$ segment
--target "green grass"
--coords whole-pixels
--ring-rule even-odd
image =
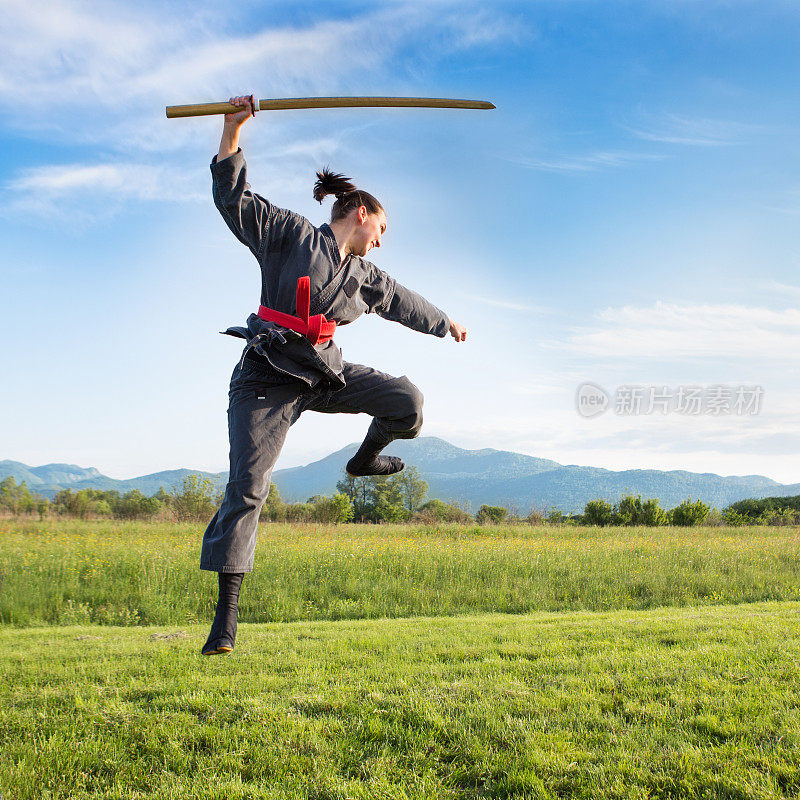
[[[525,613],[541,610],[611,610],[800,599],[800,531],[796,528],[595,528],[508,526],[341,526],[273,524],[261,526],[254,573],[245,579],[241,603],[241,620],[256,622],[438,616],[486,612]],[[0,622],[17,626],[49,624],[184,625],[210,620],[216,592],[216,575],[198,570],[202,525],[142,523],[2,520],[0,524]]]
[[[32,798],[454,798],[772,798],[800,796],[800,538],[797,528],[618,529],[554,527],[262,526],[255,571],[244,583],[240,634],[231,657],[199,657],[213,609],[215,576],[197,569],[202,526],[5,520],[0,522],[0,658],[0,791],[5,800]]]
[[[175,628],[97,627],[0,628],[0,792],[13,800],[52,798],[312,798],[326,800],[353,798],[757,798],[797,797],[800,789],[800,602],[635,611],[579,612],[242,625],[236,651],[229,657],[198,656],[206,626]]]

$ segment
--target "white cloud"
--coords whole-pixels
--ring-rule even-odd
[[[627,127],[627,129],[640,139],[662,143],[696,146],[725,146],[743,143],[745,138],[756,133],[763,133],[766,129],[762,126],[756,124],[705,118],[693,118],[665,112],[657,118],[644,123],[642,127]]]
[[[4,186],[4,202],[0,210],[4,215],[17,214],[35,214],[53,220],[73,220],[81,227],[113,214],[127,201],[208,202],[207,178],[204,171],[198,170],[188,172],[168,167],[129,163],[125,164],[79,164],[46,166],[23,170]]]
[[[448,33],[450,49],[458,50],[503,42],[511,42],[518,43],[535,35],[521,18],[509,17],[499,13],[497,8],[479,8],[466,14],[463,4],[451,2],[450,6],[458,10],[451,12],[450,28]]]
[[[800,286],[796,285],[785,284],[774,280],[762,285],[761,288],[771,292],[775,292],[786,295],[800,296]]]
[[[474,301],[484,305],[509,310],[539,313],[547,313],[551,310],[542,306],[538,306],[510,301],[502,300],[471,294],[459,293],[460,297]]]
[[[795,361],[800,348],[800,309],[777,310],[739,305],[688,304],[671,304],[660,301],[649,307],[608,308],[595,315],[596,324],[576,329],[565,342],[552,344],[585,355],[610,357],[615,359],[636,358],[657,358],[669,361],[706,358],[757,359],[762,362],[777,361]]]
[[[513,157],[508,160],[527,168],[541,171],[552,172],[581,173],[594,172],[599,170],[626,167],[647,161],[662,160],[664,156],[653,154],[647,154],[628,152],[599,151],[594,153],[579,155],[567,155],[544,159],[522,156]]]
[[[678,414],[626,416],[608,412],[596,418],[586,419],[578,415],[572,402],[572,394],[561,396],[565,403],[560,409],[538,397],[529,413],[497,413],[467,422],[453,418],[437,420],[425,430],[425,435],[437,435],[468,448],[493,447],[551,459],[563,464],[582,464],[614,469],[681,469],[722,474],[764,474],[784,482],[800,482],[796,453],[800,442],[800,420],[793,407],[793,398],[767,391],[760,415],[695,416]]]
[[[303,24],[232,33],[228,13],[224,6],[196,4],[188,14],[181,8],[158,5],[126,9],[112,1],[52,0],[46,12],[21,0],[5,0],[0,18],[0,107],[6,110],[4,125],[17,128],[19,135],[58,145],[84,144],[101,164],[42,165],[20,172],[4,183],[17,194],[3,199],[3,213],[52,213],[55,195],[65,215],[71,198],[83,198],[90,188],[101,207],[105,196],[116,207],[128,200],[191,199],[208,193],[206,164],[209,139],[216,140],[219,118],[166,120],[165,105],[217,100],[252,89],[259,96],[386,93],[387,81],[396,93],[420,93],[415,86],[404,92],[415,58],[432,63],[449,52],[519,39],[522,31],[505,14],[449,5],[434,7],[413,3],[390,4],[342,19],[312,19]],[[289,179],[288,169],[299,160],[320,162],[338,153],[344,130],[322,137],[309,116],[289,113],[269,115],[269,125],[254,123],[247,134],[251,141],[265,140],[276,168],[270,173],[276,182]],[[414,49],[403,62],[410,70],[399,74],[390,68],[400,48]],[[74,204],[72,212],[90,218],[92,211]]]
[[[19,119],[21,124],[37,123],[41,130],[55,130],[63,119],[77,120],[74,137],[98,135],[112,123],[134,116],[164,118],[164,105],[222,99],[251,87],[261,97],[332,91],[360,94],[385,81],[387,68],[399,47],[435,38],[449,50],[464,49],[520,36],[520,29],[499,13],[471,9],[442,11],[411,3],[381,8],[348,19],[315,21],[308,25],[263,29],[242,36],[229,33],[226,9],[179,15],[162,6],[129,14],[117,4],[82,3],[77,0],[53,0],[47,12],[18,0],[6,0],[0,20],[0,34],[5,42],[0,55],[0,104],[10,107],[25,101],[47,113]],[[170,132],[177,134],[181,121],[171,121]]]
[[[75,165],[40,167],[23,171],[8,184],[7,188],[14,192],[45,192],[56,197],[83,190],[88,191],[112,192],[117,195],[149,200],[158,199],[185,199],[186,195],[177,190],[180,183],[172,171],[165,171],[149,165],[123,164],[105,164],[101,165]],[[193,199],[206,199],[204,194]]]
[[[284,155],[302,155],[307,156],[316,162],[318,162],[335,154],[339,149],[341,145],[341,139],[338,137],[329,136],[312,140],[299,142],[292,144],[285,148]]]

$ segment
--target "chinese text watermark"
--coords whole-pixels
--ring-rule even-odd
[[[739,416],[748,416],[760,414],[764,392],[760,385],[731,385],[717,384],[708,386],[682,385],[674,388],[660,385],[620,385],[611,393],[599,385],[587,382],[579,385],[576,394],[576,406],[579,414],[587,418],[596,417],[609,409],[619,416],[632,416],[670,413],[691,416],[705,415],[710,416],[734,415]]]

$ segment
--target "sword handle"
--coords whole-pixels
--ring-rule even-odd
[[[166,106],[166,117],[171,118],[192,117],[210,115],[219,115],[235,113],[242,111],[242,107],[234,105],[226,101],[227,102],[216,102],[212,103],[171,106]],[[259,111],[259,101],[255,100],[255,111]]]

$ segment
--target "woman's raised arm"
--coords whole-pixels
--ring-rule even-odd
[[[217,161],[222,160],[237,152],[241,127],[253,114],[251,96],[240,96],[230,98],[230,103],[237,106],[241,106],[243,110],[235,113],[224,115],[224,124]]]
[[[231,230],[238,239],[249,247],[256,257],[260,260],[269,234],[269,230],[276,208],[264,198],[253,192],[246,179],[246,165],[239,147],[239,135],[242,125],[252,115],[251,97],[236,97],[230,99],[230,103],[242,107],[242,111],[226,115],[218,154],[213,160],[211,166],[213,181],[213,196],[215,204]]]

